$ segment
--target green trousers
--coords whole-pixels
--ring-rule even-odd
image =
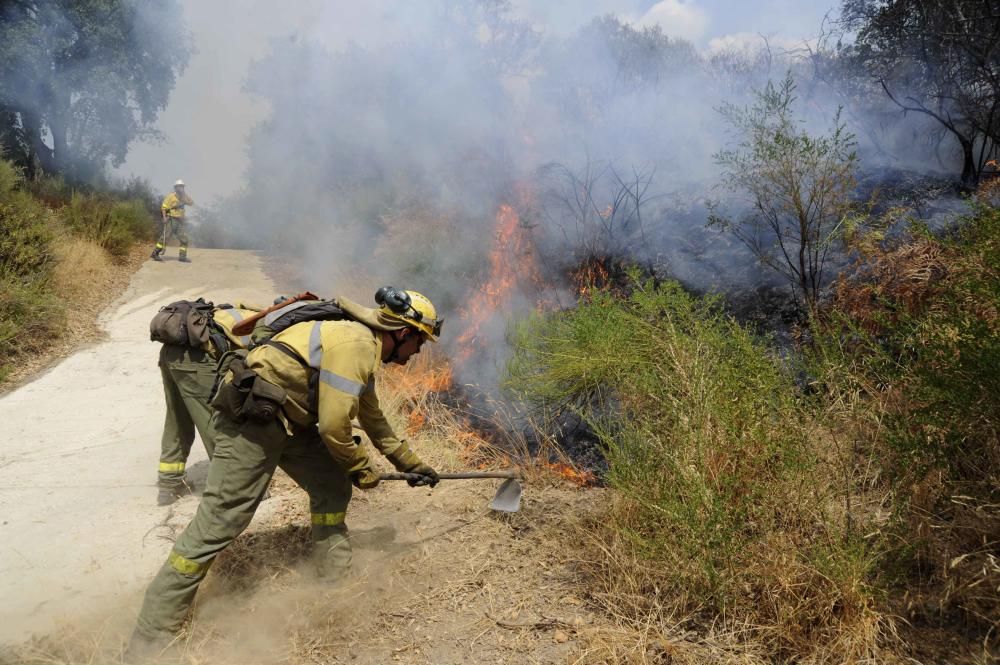
[[[314,554],[322,578],[335,579],[347,572],[351,562],[351,549],[344,517],[353,491],[349,476],[335,464],[314,428],[289,437],[280,423],[238,425],[219,413],[214,413],[215,453],[210,464],[206,488],[193,520],[178,538],[170,554],[147,590],[135,631],[150,639],[169,637],[179,631],[193,603],[196,592],[214,559],[247,527],[275,470],[279,466],[309,494]]]
[[[185,229],[185,218],[168,217],[165,222],[161,219],[157,234],[156,249],[162,254],[165,250],[165,243],[172,236],[177,237],[180,247],[179,253],[182,257],[186,255],[189,243],[189,239]]]
[[[158,477],[159,484],[164,487],[177,487],[183,483],[186,463],[194,440],[196,428],[211,459],[213,452],[215,432],[211,423],[213,411],[208,402],[215,378],[216,361],[212,356],[201,350],[183,346],[164,344],[161,349],[159,363],[163,384],[166,407],[166,413],[162,438]]]

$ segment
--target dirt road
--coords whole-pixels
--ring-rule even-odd
[[[175,300],[205,295],[219,302],[242,300],[270,304],[274,291],[254,253],[225,250],[197,250],[190,265],[171,260],[145,263],[133,278],[128,291],[102,314],[99,325],[106,331],[106,339],[67,358],[39,378],[0,398],[0,427],[4,434],[0,451],[0,629],[0,642],[20,641],[32,631],[47,632],[59,622],[145,585],[169,549],[162,537],[187,523],[198,502],[189,496],[171,508],[156,507],[155,480],[164,410],[157,360],[159,345],[148,341],[148,323],[159,306]],[[204,478],[207,465],[201,442],[195,442],[191,473],[196,482]]]

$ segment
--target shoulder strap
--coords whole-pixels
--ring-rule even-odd
[[[308,393],[307,398],[310,410],[318,416],[318,386],[320,371],[310,366],[306,360],[301,357],[298,353],[289,346],[280,341],[270,338],[257,345],[272,347],[297,361],[306,371],[308,379]]]

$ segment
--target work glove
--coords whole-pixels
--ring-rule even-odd
[[[439,482],[439,478],[435,470],[420,459],[412,450],[406,442],[402,441],[395,451],[387,456],[398,472],[420,474],[422,478],[415,480],[407,480],[408,484],[412,487],[421,486],[434,486]]]
[[[421,478],[415,479],[407,480],[408,485],[411,487],[427,486],[434,487],[440,480],[436,471],[430,466],[422,462],[420,464],[405,471],[407,473],[420,474]]]
[[[372,489],[378,486],[380,482],[380,476],[371,469],[367,468],[350,474],[350,478],[353,485],[358,488],[364,490]]]
[[[374,470],[365,448],[362,444],[359,436],[352,436],[355,445],[353,453],[346,463],[345,468],[353,484],[360,489],[371,489],[375,487],[379,484],[379,476]]]

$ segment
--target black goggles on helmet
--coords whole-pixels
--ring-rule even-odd
[[[432,330],[432,335],[435,337],[440,337],[443,323],[444,319],[436,319],[426,322],[431,326]]]
[[[444,319],[424,319],[423,314],[414,308],[410,307],[410,310],[404,316],[414,321],[430,326],[432,330],[432,335],[436,337],[440,336]]]
[[[429,319],[425,321],[422,313],[413,307],[409,294],[404,290],[389,286],[379,288],[375,295],[376,304],[386,307],[392,312],[396,314],[431,327],[433,336],[440,337],[443,319]]]

